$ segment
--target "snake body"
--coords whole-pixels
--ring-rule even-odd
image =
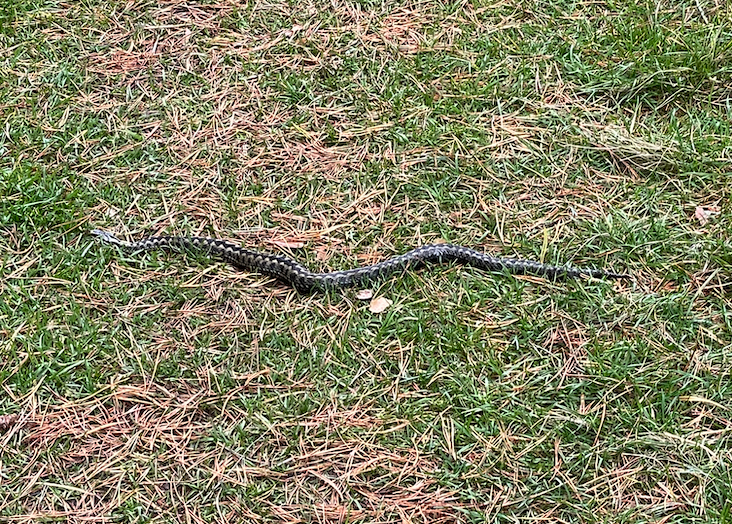
[[[246,249],[228,240],[194,236],[153,236],[134,242],[122,241],[109,232],[96,229],[90,232],[106,243],[119,246],[130,252],[157,250],[177,251],[192,250],[220,259],[245,270],[257,272],[274,277],[290,285],[302,293],[343,288],[360,284],[364,285],[391,274],[432,264],[455,262],[489,271],[506,271],[512,274],[530,274],[552,279],[579,278],[584,276],[596,278],[629,278],[629,275],[604,270],[556,266],[529,260],[496,257],[454,244],[435,244],[425,245],[373,265],[348,270],[323,273],[315,273],[288,257]]]

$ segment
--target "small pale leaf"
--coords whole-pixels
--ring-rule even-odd
[[[392,305],[392,301],[384,297],[377,297],[372,299],[369,306],[369,310],[373,313],[382,313]]]
[[[719,207],[717,206],[709,206],[707,207],[697,206],[695,210],[695,217],[699,222],[703,226],[707,224],[712,217],[720,212]]]
[[[373,296],[373,291],[370,289],[363,289],[358,292],[356,296],[357,300],[370,300]]]
[[[699,222],[701,225],[705,225],[708,221],[709,217],[709,213],[701,206],[697,206],[695,212],[695,217]]]

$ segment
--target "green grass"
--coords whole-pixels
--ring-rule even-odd
[[[732,522],[732,373],[732,247],[730,89],[732,82],[732,10],[723,2],[310,2],[0,2],[0,518],[13,522],[85,520],[124,522],[407,522]],[[557,283],[449,266],[412,273],[374,285],[374,293],[394,301],[383,314],[374,314],[350,291],[304,297],[275,282],[194,256],[128,255],[95,242],[87,233],[97,226],[131,239],[158,233],[216,235],[292,256],[318,270],[357,267],[438,239],[548,263],[621,268],[633,274],[631,283],[592,281]],[[302,250],[278,247],[281,240],[306,243]],[[699,209],[713,212],[705,223],[696,216]]]

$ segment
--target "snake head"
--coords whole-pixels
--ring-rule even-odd
[[[111,233],[103,230],[97,229],[93,229],[89,233],[97,237],[104,242],[114,244],[120,244],[120,241]]]

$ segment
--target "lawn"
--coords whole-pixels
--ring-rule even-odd
[[[732,522],[732,7],[725,1],[413,0],[99,1],[0,0],[0,520],[4,522],[347,522],[351,523]],[[631,280],[552,281],[449,264],[401,274],[372,284],[373,295],[392,302],[381,314],[357,298],[359,288],[304,295],[264,275],[243,271],[196,254],[126,253],[97,241],[88,232],[97,227],[129,240],[160,234],[216,236],[264,251],[287,255],[320,272],[372,264],[424,244],[452,242],[497,255],[629,272]]]

